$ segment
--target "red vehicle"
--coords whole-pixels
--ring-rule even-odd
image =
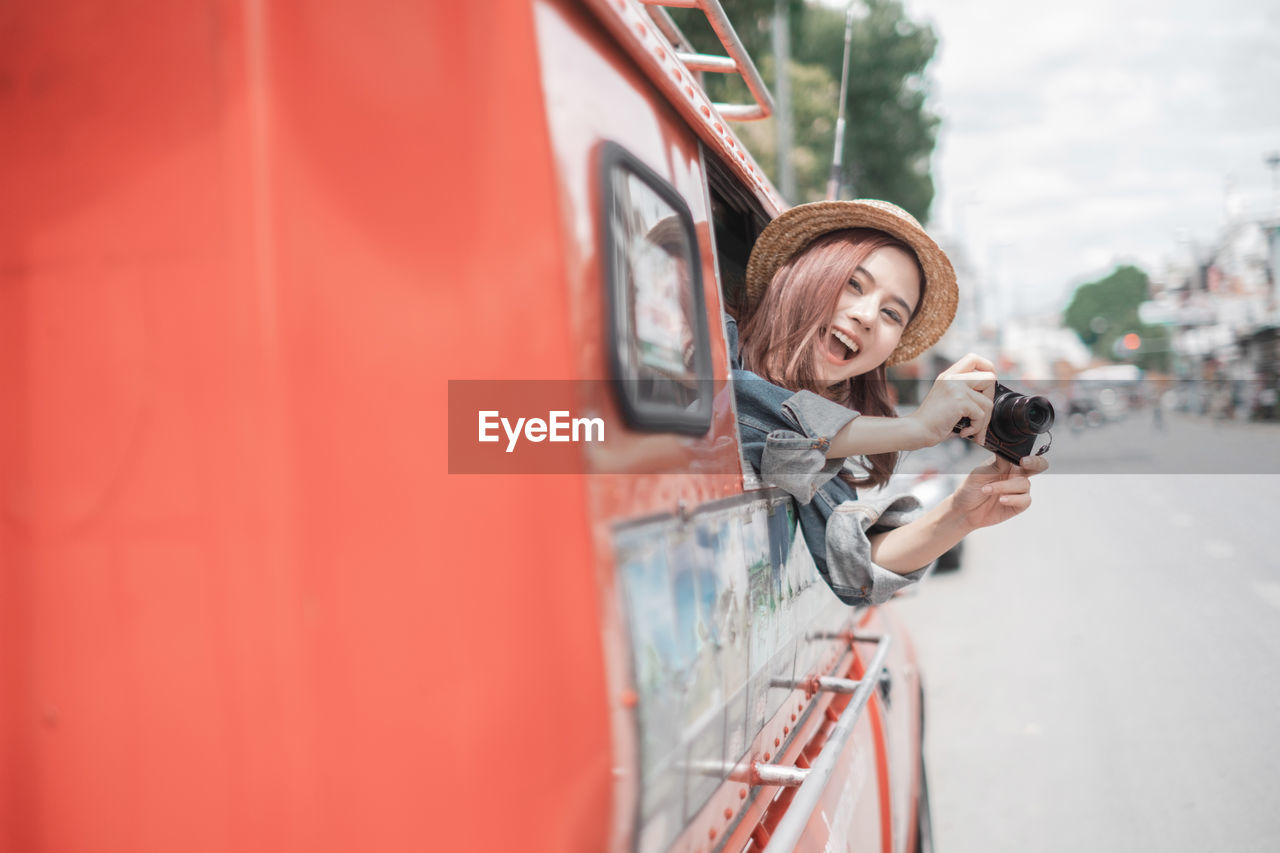
[[[0,528],[0,849],[15,851],[380,850],[911,850],[929,846],[922,777],[920,688],[910,641],[888,607],[849,610],[818,579],[784,492],[760,487],[739,454],[721,311],[735,303],[753,238],[784,204],[725,121],[768,113],[768,96],[714,0],[698,0],[725,40],[727,59],[694,58],[663,10],[631,0],[514,0],[486,3],[211,0],[201,3],[52,1],[11,5],[0,28],[5,195],[0,231],[4,521]],[[712,105],[698,77],[732,68],[747,77],[758,104]]]

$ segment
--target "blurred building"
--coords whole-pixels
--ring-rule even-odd
[[[946,334],[921,356],[909,362],[889,368],[889,378],[894,385],[900,403],[917,404],[923,397],[934,377],[968,352],[995,353],[994,332],[989,328],[984,329],[981,320],[983,308],[983,283],[964,244],[960,241],[944,234],[937,237],[940,246],[947,254],[956,271],[959,296],[956,315]]]
[[[956,270],[959,299],[956,316],[946,333],[933,349],[938,353],[944,354],[950,363],[969,352],[981,352],[990,348],[990,340],[993,336],[992,330],[983,328],[983,296],[985,283],[977,270],[965,245],[960,241],[943,235],[939,240],[940,247],[946,252]]]
[[[1280,212],[1273,206],[1264,213],[1249,214],[1241,204],[1228,202],[1228,224],[1211,244],[1201,247],[1188,242],[1152,281],[1151,299],[1140,308],[1144,323],[1166,325],[1171,329],[1175,371],[1184,378],[1229,385],[1231,416],[1273,419],[1278,415],[1275,399],[1280,387],[1280,347],[1276,344],[1280,318],[1276,283],[1280,275]]]
[[[1093,362],[1093,355],[1075,332],[1063,326],[1060,313],[1053,313],[1037,317],[1017,318],[1009,322],[1003,331],[1001,350],[1002,373],[1010,377],[1031,380],[1061,380],[1070,378]]]

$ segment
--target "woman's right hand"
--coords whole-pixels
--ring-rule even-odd
[[[918,408],[908,417],[914,420],[926,446],[936,445],[953,434],[953,430],[963,418],[968,418],[971,423],[957,434],[963,437],[972,437],[980,444],[984,444],[986,432],[992,409],[996,377],[993,363],[971,352],[941,373]]]

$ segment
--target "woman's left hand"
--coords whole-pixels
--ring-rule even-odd
[[[991,462],[972,471],[953,495],[953,509],[959,512],[970,529],[986,527],[1005,521],[1023,512],[1031,503],[1029,478],[1048,469],[1048,462],[1042,456],[1024,457],[1018,467],[996,455]]]

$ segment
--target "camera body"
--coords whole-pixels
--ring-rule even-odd
[[[1033,453],[1038,436],[1049,431],[1054,424],[1054,409],[1048,399],[1042,396],[1020,394],[997,382],[994,391],[994,404],[983,447],[1018,465],[1022,458]],[[952,431],[958,432],[970,425],[970,418],[963,418]]]

